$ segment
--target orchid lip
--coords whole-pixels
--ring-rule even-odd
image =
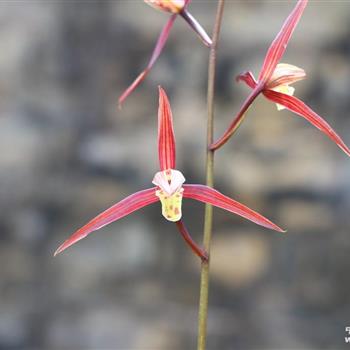
[[[162,215],[169,221],[176,222],[180,220],[182,215],[182,206],[183,190],[182,186],[185,181],[184,177],[180,171],[171,169],[169,169],[162,171],[158,172],[154,177],[153,184],[157,185],[159,189],[155,193],[159,199],[161,203],[162,207]]]

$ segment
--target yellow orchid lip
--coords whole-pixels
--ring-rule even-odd
[[[152,183],[159,187],[156,191],[156,195],[159,199],[162,205],[162,215],[169,221],[175,222],[181,219],[182,213],[182,206],[183,190],[182,185],[185,181],[183,174],[177,170],[170,169],[162,171],[156,173],[152,182]]]
[[[162,190],[158,190],[156,191],[156,195],[159,199],[161,203],[162,207],[162,213],[163,217],[167,219],[168,221],[175,222],[180,220],[182,216],[182,204],[183,192],[183,188],[180,188],[178,191],[169,196]]]
[[[293,96],[295,89],[295,88],[288,85],[281,85],[271,89],[274,91],[278,92],[291,96]],[[277,110],[280,111],[286,109],[286,107],[281,104],[277,103],[276,104]]]
[[[144,0],[144,2],[152,7],[161,11],[164,11],[176,14],[180,13],[183,9],[185,5],[185,0]]]

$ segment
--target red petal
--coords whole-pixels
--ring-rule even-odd
[[[307,4],[308,0],[298,0],[297,4],[284,23],[281,29],[270,46],[265,57],[265,59],[258,78],[259,81],[267,82],[269,80],[279,61],[282,57],[287,47],[288,43],[295,28]]]
[[[241,216],[257,224],[265,227],[271,229],[281,232],[286,232],[276,225],[260,214],[252,210],[240,203],[226,196],[214,189],[210,187],[203,185],[183,185],[184,191],[183,196],[186,198],[190,198],[206,203],[210,204],[228,211]]]
[[[216,150],[225,144],[238,128],[243,120],[245,116],[245,114],[250,106],[259,94],[261,93],[262,89],[262,85],[259,83],[247,98],[241,107],[238,113],[225,132],[219,139],[210,146],[210,150]]]
[[[159,200],[155,193],[157,188],[151,188],[141,191],[137,192],[127,197],[114,205],[97,216],[89,222],[84,226],[78,230],[59,247],[54,254],[55,255],[60,253],[67,248],[85,237],[92,232],[101,228],[143,207],[153,203]]]
[[[161,171],[169,169],[175,169],[176,155],[175,142],[175,138],[174,134],[172,114],[168,98],[164,90],[159,86],[159,98],[158,121],[158,150],[160,167]]]
[[[293,96],[291,96],[271,90],[264,90],[264,95],[270,100],[274,102],[282,105],[291,111],[295,113],[304,118],[320,130],[325,134],[332,140],[350,157],[350,150],[343,141],[340,137],[331,127],[327,122],[303,102],[297,98]]]
[[[177,14],[173,14],[163,28],[157,42],[153,52],[150,60],[146,68],[133,82],[123,93],[119,98],[118,103],[119,101],[119,108],[125,100],[136,88],[145,78],[160,55],[167,40],[171,29],[174,22],[176,18]]]
[[[246,72],[239,74],[236,78],[236,80],[237,82],[242,81],[246,83],[249,87],[253,89],[257,86],[257,82],[254,77],[252,73],[253,72],[247,71]]]
[[[186,242],[197,256],[201,258],[202,261],[208,261],[208,253],[203,249],[198,246],[193,240],[186,228],[182,220],[180,220],[176,222],[176,224],[178,229],[181,234]]]

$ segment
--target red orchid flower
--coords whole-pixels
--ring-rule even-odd
[[[278,110],[286,108],[304,118],[324,133],[332,140],[350,157],[350,150],[337,133],[333,130],[329,124],[302,101],[293,96],[294,88],[289,85],[294,83],[299,80],[304,79],[306,75],[303,69],[287,64],[279,63],[287,47],[287,45],[296,26],[309,0],[299,0],[294,9],[284,23],[280,31],[272,43],[268,50],[257,81],[251,72],[246,72],[238,76],[237,81],[242,80],[253,90],[243,104],[235,118],[221,138],[212,144],[210,149],[215,150],[223,146],[238,128],[242,121],[248,109],[258,95],[262,93],[266,98],[276,103]]]
[[[211,39],[194,17],[188,12],[187,8],[191,0],[143,0],[149,5],[159,10],[171,13],[173,13],[163,28],[160,34],[150,60],[147,66],[137,77],[127,89],[123,93],[119,98],[119,108],[125,100],[145,78],[153,66],[160,55],[167,40],[171,29],[176,18],[179,15],[185,20],[196,33],[201,40],[206,46],[210,47],[212,43]]]
[[[158,133],[158,148],[160,171],[155,174],[152,182],[156,187],[137,192],[127,197],[100,214],[78,230],[59,247],[55,253],[56,255],[94,231],[123,217],[135,211],[160,200],[162,208],[162,215],[171,222],[175,222],[180,232],[193,251],[203,260],[208,260],[207,253],[202,249],[192,240],[181,219],[182,215],[182,197],[194,199],[201,202],[208,203],[243,217],[259,225],[278,231],[283,232],[283,230],[261,215],[245,206],[224,195],[212,188],[204,185],[200,185],[192,184],[184,185],[185,179],[181,172],[175,169],[176,165],[175,142],[172,115],[168,99],[163,89],[159,88]]]

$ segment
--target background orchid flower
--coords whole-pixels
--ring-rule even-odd
[[[158,153],[159,157],[160,171],[156,173],[152,182],[157,186],[141,191],[137,192],[127,197],[100,214],[78,230],[59,247],[55,253],[56,255],[94,231],[148,205],[160,201],[162,208],[162,214],[168,221],[175,222],[180,232],[193,251],[202,259],[206,260],[208,257],[206,252],[194,243],[182,221],[182,198],[189,198],[216,206],[243,217],[259,225],[278,231],[283,232],[283,230],[273,223],[261,215],[238,202],[224,195],[212,188],[204,185],[198,185],[194,184],[184,185],[185,179],[181,172],[175,169],[176,165],[176,154],[172,115],[168,99],[163,89],[159,88],[158,133]]]
[[[119,98],[119,106],[121,106],[124,101],[136,88],[145,78],[153,66],[160,55],[167,40],[171,29],[176,18],[179,15],[185,20],[196,33],[203,43],[208,47],[212,44],[212,40],[194,17],[188,12],[187,7],[191,0],[143,0],[149,5],[159,10],[171,13],[171,16],[163,28],[160,34],[150,60],[147,66],[137,77],[127,89],[123,93]]]
[[[299,0],[269,48],[259,75],[258,80],[256,80],[251,72],[246,72],[239,75],[236,80],[242,80],[253,90],[245,101],[234,119],[226,131],[220,139],[212,144],[210,148],[214,150],[223,146],[238,128],[242,121],[248,109],[258,95],[262,93],[265,97],[277,104],[278,111],[285,108],[304,118],[324,133],[332,140],[350,157],[350,150],[337,133],[333,130],[329,124],[302,101],[293,96],[294,90],[290,85],[306,77],[304,70],[295,66],[279,62],[285,51],[292,34],[307,4],[308,0]]]

